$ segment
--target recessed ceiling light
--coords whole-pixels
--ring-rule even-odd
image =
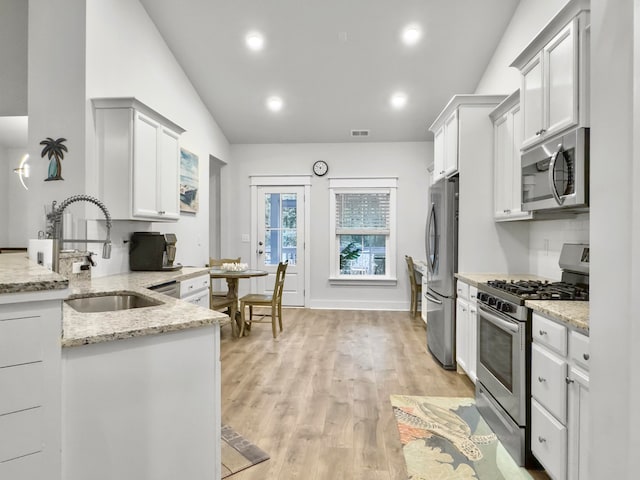
[[[251,32],[246,35],[245,40],[247,46],[250,50],[257,51],[261,50],[264,46],[264,39],[263,35],[258,32]]]
[[[402,108],[406,105],[407,101],[407,96],[406,94],[401,92],[397,92],[392,95],[390,99],[390,102],[393,107],[397,109],[401,109]]]
[[[422,35],[422,32],[419,26],[413,24],[404,28],[401,35],[403,42],[407,45],[411,46],[416,44],[420,39]]]
[[[272,111],[276,112],[281,110],[283,106],[283,99],[277,96],[273,96],[268,98],[266,104],[268,108]]]

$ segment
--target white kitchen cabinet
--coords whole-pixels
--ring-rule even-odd
[[[175,221],[179,219],[179,164],[180,146],[179,139],[183,129],[155,111],[133,98],[94,98],[97,154],[96,177],[97,177],[96,196],[105,203],[114,219],[160,221]]]
[[[521,211],[522,195],[520,147],[522,143],[522,119],[519,101],[520,97],[519,89],[508,97],[489,114],[493,123],[494,137],[494,216],[496,221],[507,221],[528,219],[532,218],[532,213]]]
[[[589,2],[584,0],[571,0],[510,65],[517,68],[521,71],[521,99],[523,138],[521,148],[526,149],[574,126],[589,127],[588,107],[589,37],[588,27],[589,21]]]
[[[477,135],[475,128],[475,120],[468,119],[464,111],[493,108],[506,97],[499,95],[456,95],[448,103],[429,129],[434,135],[434,182],[443,177],[449,177],[459,172],[460,166],[460,139],[462,135]]]
[[[444,177],[445,171],[445,130],[443,125],[434,132],[434,166],[432,180],[433,183]]]
[[[180,296],[181,300],[201,306],[208,309],[210,306],[210,282],[211,280],[209,274],[205,274],[200,276],[181,281],[180,284]]]
[[[61,360],[62,298],[67,295],[67,290],[0,295],[0,473],[1,479],[28,480],[37,478],[60,479],[61,413]]]
[[[477,376],[476,372],[477,360],[477,310],[476,306],[477,288],[459,280],[458,279],[456,289],[457,293],[456,306],[456,360],[458,369],[464,372],[475,384]]]
[[[569,349],[570,353],[570,365],[568,381],[568,480],[589,480],[588,464],[589,451],[588,447],[589,433],[589,384],[588,363],[589,357],[588,348],[589,338],[577,332],[571,332]]]
[[[533,335],[531,377],[532,413],[531,442],[533,453],[554,480],[584,480],[588,478],[587,464],[588,452],[588,398],[589,380],[588,376],[589,342],[587,336],[574,330],[569,330],[567,326],[552,319],[533,313]]]
[[[62,411],[65,429],[62,452],[63,480],[85,480],[142,479],[165,480],[180,478],[189,479],[220,479],[221,426],[220,405],[220,355],[219,324],[204,326],[93,344],[68,347],[62,349],[63,389]]]

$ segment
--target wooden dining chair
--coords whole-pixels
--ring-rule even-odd
[[[265,294],[250,294],[243,296],[240,300],[241,323],[240,330],[240,336],[243,336],[245,327],[250,329],[252,323],[268,323],[267,317],[271,317],[273,338],[277,337],[276,326],[277,319],[281,333],[283,329],[282,318],[282,296],[286,270],[288,262],[282,262],[278,264],[273,292],[271,295]],[[254,317],[253,306],[264,307],[271,307],[270,312],[258,315],[256,320]],[[245,312],[247,305],[249,308],[249,320],[246,319]]]
[[[221,267],[225,263],[241,263],[241,257],[233,258],[228,258],[216,259],[210,257],[209,266],[210,268],[217,267]],[[216,297],[226,297],[229,291],[214,291],[213,286],[213,279],[212,279],[210,287],[211,294],[211,298]]]
[[[413,260],[411,256],[405,255],[405,258],[407,263],[410,280],[411,294],[410,311],[413,316],[417,315],[418,302],[420,297],[422,293],[422,283],[418,281],[418,273],[416,272]]]

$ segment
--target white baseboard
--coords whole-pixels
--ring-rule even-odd
[[[410,307],[410,302],[404,301],[382,301],[360,300],[337,300],[333,299],[329,300],[314,300],[312,299],[309,304],[309,308],[314,309],[325,309],[348,310],[373,310],[396,311],[409,311]]]

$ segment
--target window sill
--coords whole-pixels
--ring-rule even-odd
[[[386,285],[393,286],[397,285],[397,279],[390,277],[378,277],[372,276],[353,275],[349,276],[337,276],[329,277],[329,285],[352,285],[356,286],[369,285]]]

